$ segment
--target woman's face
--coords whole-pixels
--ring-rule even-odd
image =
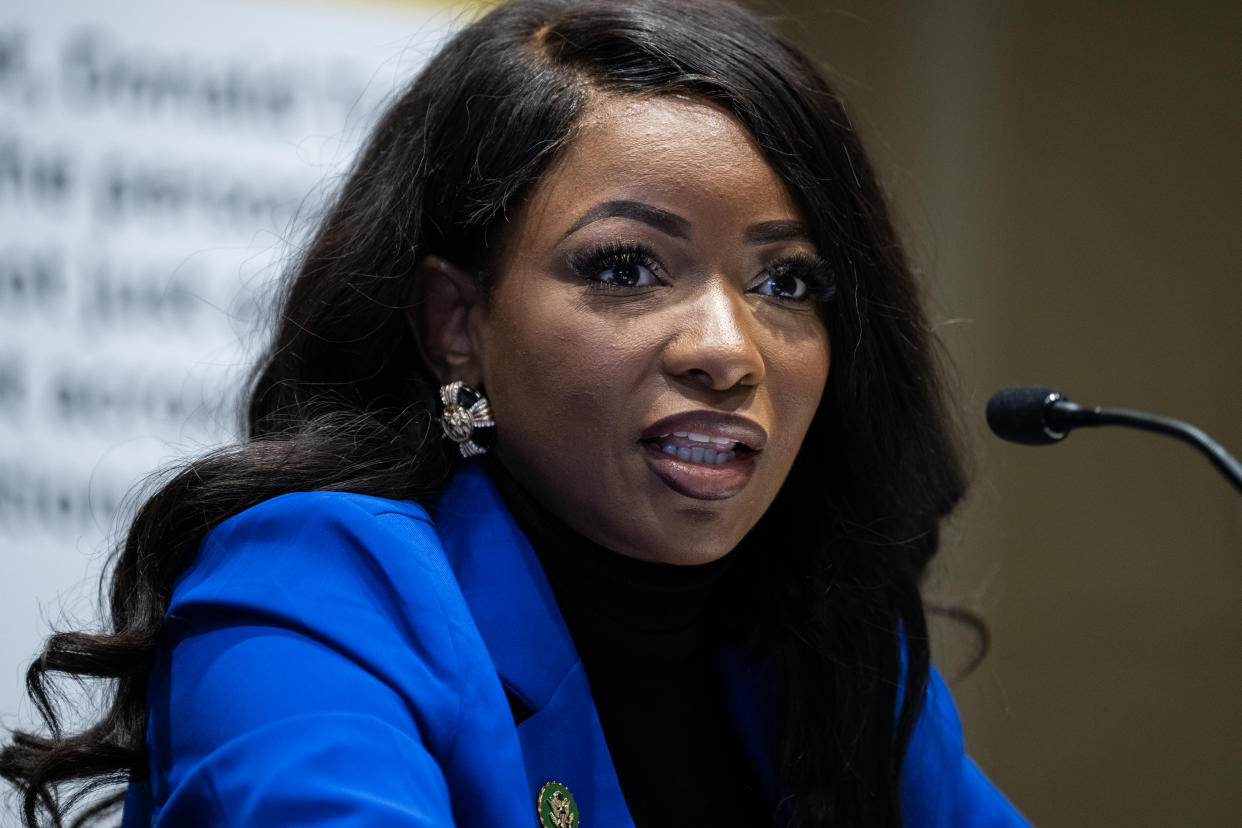
[[[767,510],[786,478],[821,398],[829,368],[829,342],[815,296],[829,278],[782,183],[761,157],[747,132],[722,109],[674,96],[643,100],[606,98],[594,105],[565,155],[540,182],[510,230],[488,305],[471,310],[469,331],[497,426],[497,455],[514,476],[557,516],[587,538],[627,556],[678,564],[710,562],[731,550]]]

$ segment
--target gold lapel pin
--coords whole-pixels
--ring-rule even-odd
[[[572,794],[566,786],[556,781],[548,781],[540,790],[537,800],[537,812],[541,828],[579,828],[579,813],[577,805]]]

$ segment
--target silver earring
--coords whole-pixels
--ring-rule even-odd
[[[472,440],[474,429],[494,426],[489,403],[486,397],[460,381],[456,381],[440,387],[440,397],[444,407],[440,421],[445,437],[457,443],[463,457],[468,458],[484,454],[487,449]]]

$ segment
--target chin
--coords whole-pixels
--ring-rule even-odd
[[[689,516],[691,522],[699,525],[681,526],[674,532],[661,531],[654,537],[637,538],[631,543],[624,544],[619,552],[639,559],[681,566],[688,566],[706,564],[721,559],[736,547],[746,533],[711,525],[719,522],[720,514],[711,512],[693,510],[693,516],[680,511],[677,518],[684,523]]]

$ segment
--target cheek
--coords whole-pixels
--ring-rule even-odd
[[[783,410],[787,423],[798,428],[798,445],[814,417],[821,400],[831,365],[831,350],[826,330],[820,325],[813,336],[783,351],[779,382],[773,383],[781,389],[774,392],[776,405]]]
[[[645,348],[635,331],[625,332],[568,301],[549,301],[493,317],[485,346],[484,382],[492,401],[501,435],[506,431],[527,440],[553,440],[572,433],[580,438],[605,433],[617,426],[621,403],[630,396],[641,379]]]
[[[814,396],[815,400],[814,408],[817,408],[824,389],[831,366],[831,355],[832,351],[826,330],[822,332],[820,341],[812,359],[808,360],[808,384],[818,389]]]

